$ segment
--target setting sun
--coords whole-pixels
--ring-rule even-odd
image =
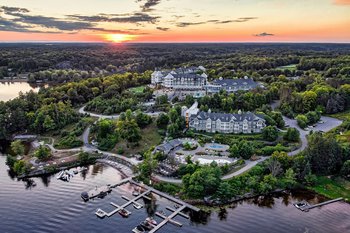
[[[120,34],[108,34],[106,37],[107,40],[113,42],[117,43],[121,43],[124,42],[129,41],[135,38],[135,36],[134,35]]]

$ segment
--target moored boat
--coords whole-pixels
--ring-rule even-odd
[[[126,211],[128,210],[122,209],[117,212],[122,216],[126,218],[130,215],[130,212]]]
[[[154,226],[158,225],[157,224],[157,221],[151,217],[147,217],[145,221],[146,221],[150,224]]]
[[[132,232],[137,233],[147,232],[146,231],[146,229],[141,225],[139,225],[133,229]]]

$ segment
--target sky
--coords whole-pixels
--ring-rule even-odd
[[[350,43],[350,0],[58,0],[0,0],[0,42],[112,42],[116,43],[125,42],[319,42]]]

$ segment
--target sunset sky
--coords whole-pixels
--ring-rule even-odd
[[[350,43],[350,0],[58,0],[0,0],[0,42],[38,41],[106,42],[231,42],[345,42]]]

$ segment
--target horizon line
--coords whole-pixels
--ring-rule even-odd
[[[321,41],[323,42],[317,41],[262,41],[238,41],[234,42],[220,41],[186,41],[182,42],[170,41],[169,42],[165,41],[140,42],[123,42],[115,43],[117,42],[90,41],[0,41],[0,44],[56,44],[74,44],[72,43],[81,44],[111,44],[115,45],[132,44],[350,44],[350,40],[349,42],[341,42],[335,41],[327,42]]]

